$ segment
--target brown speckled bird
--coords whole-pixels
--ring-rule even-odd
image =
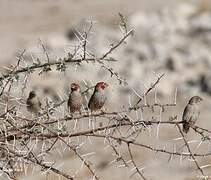
[[[182,118],[183,122],[183,131],[186,133],[188,133],[190,127],[195,124],[195,123],[199,117],[200,113],[199,104],[203,99],[201,97],[197,96],[193,96],[189,101],[184,110]]]
[[[107,98],[105,92],[105,90],[108,86],[109,85],[104,82],[98,82],[95,87],[94,93],[92,95],[89,101],[88,106],[91,111],[91,112],[99,110],[103,107]]]
[[[81,113],[81,109],[83,101],[82,95],[80,91],[80,86],[78,84],[74,83],[72,83],[71,86],[71,91],[69,96],[68,105],[68,106],[70,113],[73,113],[77,111]]]
[[[41,103],[35,92],[36,91],[31,91],[29,94],[28,98],[26,102],[27,108],[28,111],[34,114],[38,114],[40,112],[41,108]]]

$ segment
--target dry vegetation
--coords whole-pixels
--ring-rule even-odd
[[[158,158],[163,153],[171,164],[172,159],[179,159],[182,161],[186,161],[190,160],[194,167],[191,171],[196,173],[196,177],[201,177],[207,179],[209,171],[205,170],[211,164],[205,165],[200,164],[200,160],[208,158],[211,154],[209,151],[200,152],[200,148],[203,143],[209,141],[211,132],[210,130],[196,126],[191,127],[200,137],[200,143],[197,150],[193,151],[188,140],[181,129],[182,122],[177,115],[169,114],[169,111],[173,111],[177,103],[177,92],[175,91],[174,97],[171,103],[160,103],[157,97],[156,88],[160,81],[165,81],[165,74],[156,75],[155,79],[143,94],[136,94],[137,101],[123,105],[118,111],[114,111],[112,107],[108,110],[98,112],[91,114],[85,105],[82,114],[74,114],[70,116],[65,110],[67,99],[59,100],[44,98],[45,104],[43,110],[39,116],[35,116],[30,114],[25,111],[25,90],[29,85],[30,78],[34,73],[38,76],[44,76],[51,72],[56,72],[64,77],[68,67],[79,67],[85,64],[97,65],[106,71],[108,77],[114,82],[118,82],[120,87],[128,86],[128,81],[112,68],[112,63],[122,63],[117,59],[112,57],[112,53],[126,44],[128,38],[134,34],[133,29],[128,29],[125,18],[120,14],[120,26],[122,34],[122,38],[115,42],[100,56],[90,53],[88,46],[90,33],[92,33],[93,24],[91,21],[87,28],[82,32],[77,33],[79,43],[72,52],[68,52],[66,57],[60,58],[56,60],[51,59],[48,53],[48,50],[44,43],[40,41],[40,47],[43,49],[44,58],[32,58],[33,63],[29,63],[29,57],[25,55],[27,50],[23,50],[17,58],[17,63],[7,68],[0,76],[1,87],[0,91],[1,109],[0,139],[1,165],[2,177],[16,179],[20,176],[32,174],[39,171],[45,178],[54,174],[55,179],[61,178],[72,179],[103,179],[100,169],[106,166],[114,166],[120,167],[123,172],[124,168],[129,169],[131,178],[136,177],[139,179],[151,179],[150,174],[151,170],[143,164],[137,154],[144,155],[150,152],[157,154]],[[161,128],[169,128],[169,131],[174,131],[175,139],[166,146],[166,141],[154,147],[151,142],[142,139],[141,137],[146,136],[157,138],[159,137]],[[69,164],[67,168],[63,168],[63,164],[58,160],[62,157],[66,157],[68,153],[77,158],[78,165]],[[104,147],[109,150],[109,163],[102,163],[97,166],[97,160],[101,158],[100,156],[96,157],[95,153],[101,151],[101,157],[104,151],[99,147]],[[83,94],[86,98],[89,92],[93,90],[93,86],[90,86],[81,80],[84,84]],[[150,114],[152,114],[150,118],[144,119],[146,111]],[[178,140],[183,142],[179,145],[174,142]],[[93,145],[99,149],[90,150]],[[83,169],[87,170],[86,174],[82,173]],[[154,115],[155,111],[159,115]],[[156,131],[154,136],[152,131]],[[96,159],[90,159],[94,156]]]

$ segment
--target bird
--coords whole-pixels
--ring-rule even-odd
[[[88,106],[88,107],[91,111],[91,112],[99,110],[103,107],[106,101],[107,97],[105,93],[105,90],[108,86],[108,84],[104,82],[98,82],[95,86],[95,88],[93,93],[89,101]]]
[[[183,132],[185,132],[187,134],[189,132],[189,128],[194,125],[197,120],[199,117],[200,113],[200,109],[199,105],[200,103],[203,99],[201,97],[197,96],[192,96],[194,97],[191,97],[189,101],[184,110],[182,118],[183,124]]]
[[[39,96],[37,96],[35,91],[30,91],[29,95],[26,102],[27,108],[28,111],[32,113],[37,115],[40,111],[41,109],[42,104],[41,103],[38,97]]]
[[[76,83],[72,83],[71,86],[71,90],[68,101],[67,106],[68,104],[69,111],[70,113],[74,113],[78,111],[81,115],[81,109],[83,102],[83,98],[80,90],[80,86]]]

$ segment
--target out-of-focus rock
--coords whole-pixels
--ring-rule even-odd
[[[194,15],[195,16],[191,17],[190,22],[190,26],[192,27],[191,32],[192,30],[193,35],[198,35],[204,33],[211,32],[211,24],[208,22],[211,22],[211,13],[209,12],[202,12],[202,13]]]
[[[207,94],[211,95],[211,74],[207,75],[203,74],[200,76],[199,83],[200,87],[202,92],[209,93]]]

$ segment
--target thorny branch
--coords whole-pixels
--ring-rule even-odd
[[[135,167],[136,172],[134,173],[138,173],[141,177],[143,180],[147,180],[145,176],[143,174],[139,169],[136,164],[134,158],[130,147],[130,143],[127,144],[129,154],[134,167]]]
[[[115,157],[115,161],[121,161],[124,167],[129,167],[129,162],[131,162],[134,172],[139,174],[142,179],[147,179],[142,170],[137,166],[138,158],[132,152],[132,146],[143,149],[156,153],[162,153],[172,157],[187,157],[192,158],[199,171],[204,177],[205,173],[196,160],[196,158],[203,158],[211,156],[211,152],[203,153],[197,152],[193,153],[180,127],[183,121],[178,120],[177,116],[174,115],[165,120],[162,120],[155,114],[157,108],[163,113],[168,112],[169,108],[174,108],[176,105],[176,94],[173,103],[160,104],[156,102],[141,104],[140,102],[154,90],[164,76],[162,73],[139,98],[139,99],[133,106],[123,110],[107,112],[101,111],[90,114],[86,109],[80,114],[74,114],[70,116],[67,114],[61,116],[60,108],[64,108],[67,100],[65,99],[44,111],[38,116],[28,116],[13,104],[10,104],[10,98],[15,97],[10,90],[15,81],[17,83],[21,82],[19,75],[24,74],[26,78],[36,70],[41,70],[41,72],[49,71],[53,71],[53,66],[59,66],[58,70],[63,67],[62,71],[65,71],[65,66],[72,63],[78,65],[90,62],[97,63],[121,84],[128,85],[127,80],[119,75],[114,68],[110,67],[107,63],[117,62],[110,55],[119,48],[134,31],[133,29],[128,30],[126,20],[122,14],[119,14],[121,21],[120,25],[123,30],[123,36],[119,41],[115,43],[104,53],[101,56],[97,57],[88,52],[88,40],[93,24],[91,23],[87,31],[81,34],[82,41],[73,54],[68,53],[67,57],[52,61],[43,42],[41,40],[41,45],[44,53],[47,59],[47,62],[38,59],[39,63],[23,66],[20,65],[24,59],[26,49],[18,56],[16,65],[8,71],[0,76],[1,85],[0,100],[0,104],[2,111],[0,115],[1,122],[0,127],[0,141],[1,145],[0,150],[0,155],[3,165],[0,163],[0,170],[11,179],[16,179],[17,172],[15,167],[22,164],[30,166],[30,164],[41,167],[41,170],[46,174],[50,171],[67,179],[77,179],[78,168],[74,175],[70,175],[61,168],[56,168],[55,163],[50,161],[54,154],[62,156],[65,151],[72,152],[82,163],[81,167],[85,166],[89,172],[93,179],[100,180],[100,170],[86,157],[81,152],[88,150],[87,140],[92,146],[97,138],[109,146],[114,153]],[[153,145],[141,143],[141,135],[151,134],[149,133],[154,126],[177,127],[176,133],[181,135],[188,150],[188,153],[182,152],[176,149],[162,148]],[[210,140],[211,130],[193,125],[192,129],[202,137],[202,143],[206,140]],[[150,110],[151,118],[144,119],[143,117],[139,117],[138,113],[144,113],[145,109]],[[120,153],[117,148],[121,148],[123,143],[127,148],[123,148],[129,156],[129,161],[126,160],[125,156]],[[82,94],[85,95],[95,86],[85,88]],[[80,58],[76,57],[78,49],[82,50]],[[22,107],[23,103],[21,98],[18,105]],[[23,89],[27,87],[28,81],[25,81]],[[22,171],[27,172],[26,166]],[[51,114],[49,116],[49,110],[53,110]],[[5,102],[3,95],[7,97]],[[20,158],[22,161],[17,163]],[[135,117],[133,113],[136,113],[136,119]]]
[[[161,74],[163,75],[158,76],[157,80],[151,85],[149,89],[147,89],[147,91],[141,96],[137,102],[131,109],[132,111],[134,109],[135,110],[140,107],[137,107],[137,106],[144,98],[145,97],[149,94],[149,92],[153,90],[160,81],[165,74]]]
[[[116,49],[124,42],[126,38],[130,36],[134,31],[133,29],[131,30],[124,35],[124,36],[117,44],[113,45],[112,46],[100,59],[101,60],[103,60],[104,59]]]
[[[179,125],[177,125],[177,127],[179,130],[180,134],[181,134],[187,148],[192,158],[198,169],[204,177],[204,175],[205,175],[203,171],[196,160],[196,159],[193,153],[192,152],[190,147],[181,129]]]

